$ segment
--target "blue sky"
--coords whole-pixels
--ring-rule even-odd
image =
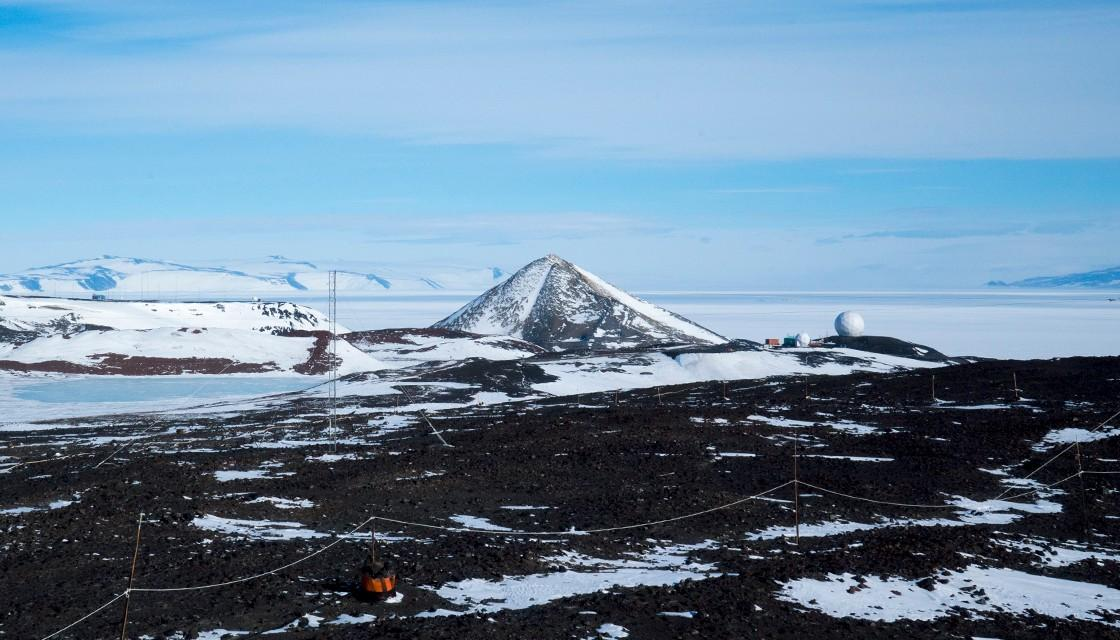
[[[281,253],[307,259],[516,266],[553,250],[625,286],[644,289],[865,289],[973,287],[983,282],[1114,266],[1120,258],[1120,8],[1108,2],[555,2],[214,2],[0,1],[0,272],[105,253],[190,261]]]

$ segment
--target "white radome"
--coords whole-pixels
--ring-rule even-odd
[[[802,348],[809,347],[811,342],[811,337],[806,333],[799,333],[796,337],[796,342],[797,346]]]
[[[838,335],[844,337],[857,337],[862,336],[865,326],[864,320],[861,315],[853,311],[844,311],[837,316],[834,323],[835,329]]]

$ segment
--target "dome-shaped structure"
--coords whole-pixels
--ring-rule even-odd
[[[809,334],[803,332],[796,335],[796,343],[797,347],[804,348],[809,347],[811,342],[811,338]]]
[[[865,327],[864,320],[861,315],[853,311],[844,311],[837,316],[834,323],[835,329],[838,335],[844,337],[858,337],[862,335]]]

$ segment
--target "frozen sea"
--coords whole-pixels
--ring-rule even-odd
[[[671,310],[725,336],[759,341],[805,331],[815,337],[833,335],[832,320],[842,310],[856,310],[864,316],[868,334],[891,336],[931,346],[947,354],[1023,359],[1086,355],[1120,355],[1120,291],[1085,291],[982,290],[942,292],[636,292],[640,297]],[[339,323],[353,330],[427,326],[450,314],[474,297],[469,293],[439,295],[339,297]],[[299,301],[324,310],[327,304],[324,298],[304,298]]]
[[[758,341],[804,331],[814,336],[833,335],[832,320],[842,310],[856,310],[865,316],[868,335],[886,335],[928,345],[948,354],[1021,359],[1087,355],[1120,355],[1120,300],[1119,292],[986,290],[958,292],[637,292],[641,297],[676,312],[726,336]],[[46,377],[0,376],[0,429],[24,429],[26,421],[188,407],[220,399],[228,401],[294,390],[321,382],[294,376],[236,379],[240,377],[187,376],[180,379],[146,378],[97,378],[50,375]],[[340,324],[352,330],[428,326],[458,309],[477,294],[447,292],[436,295],[341,296],[338,305]],[[295,301],[325,310],[327,299],[304,296]]]

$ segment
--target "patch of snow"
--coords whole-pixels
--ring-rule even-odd
[[[842,460],[858,462],[893,462],[895,458],[860,456],[837,455],[817,454],[799,454],[800,457],[809,458],[817,458],[833,460]]]
[[[328,534],[306,529],[301,523],[295,522],[260,520],[246,520],[221,517],[207,514],[192,519],[192,525],[202,529],[221,533],[236,537],[265,540],[281,540],[304,539],[327,537]]]
[[[598,627],[596,631],[599,638],[603,638],[609,640],[620,640],[629,637],[629,630],[613,623],[604,623]]]
[[[622,560],[599,559],[570,552],[563,553],[547,560],[570,567],[570,571],[505,577],[499,580],[471,579],[446,584],[434,589],[438,595],[458,606],[465,607],[466,611],[443,611],[430,613],[425,617],[437,615],[461,615],[465,613],[486,613],[512,609],[521,609],[576,595],[608,591],[613,587],[665,586],[677,584],[687,579],[699,579],[713,575],[716,569],[714,565],[688,562],[688,555],[691,551],[718,546],[714,541],[694,545],[681,545],[657,547],[643,554],[634,554]]]
[[[512,529],[494,524],[485,518],[467,515],[452,515],[449,519],[458,523],[468,529],[491,531],[512,531]]]
[[[265,503],[271,504],[277,508],[284,509],[311,508],[315,504],[309,500],[303,499],[290,499],[275,497],[259,497],[248,502],[248,504]]]
[[[1069,427],[1049,431],[1033,449],[1037,451],[1044,451],[1056,445],[1080,443],[1088,443],[1106,439],[1120,435],[1120,427],[1116,427],[1094,431],[1089,429],[1073,427]]]
[[[896,577],[866,576],[862,589],[853,574],[829,574],[826,579],[802,578],[785,583],[777,594],[779,599],[834,616],[891,622],[902,620],[933,620],[953,615],[962,608],[976,614],[995,613],[1026,613],[1030,611],[1057,618],[1073,617],[1081,620],[1102,621],[1105,613],[1115,615],[1120,612],[1120,591],[1103,585],[1040,576],[1005,568],[982,568],[974,565],[939,578],[930,592],[916,585],[917,581]]]
[[[212,630],[202,631],[196,636],[197,640],[222,640],[226,638],[247,635],[249,635],[250,631],[244,631],[220,629],[214,629]]]
[[[294,472],[285,472],[275,473],[265,469],[258,469],[254,470],[221,470],[213,472],[216,480],[222,482],[251,479],[274,479],[283,476],[287,476],[294,475]]]
[[[1090,550],[1083,548],[1077,548],[1071,543],[1059,544],[1039,539],[1032,539],[1028,538],[1021,540],[995,539],[994,542],[1008,548],[1041,554],[1042,558],[1040,565],[1054,567],[1062,567],[1088,560],[1105,560],[1120,562],[1120,551],[1107,551],[1100,549]]]

